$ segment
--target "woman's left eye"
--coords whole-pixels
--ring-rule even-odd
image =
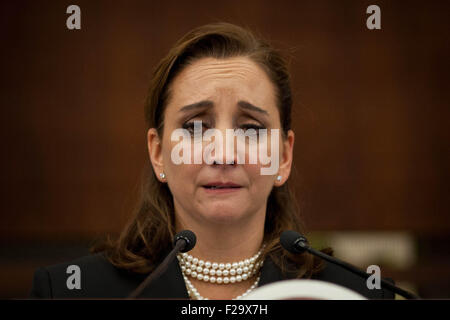
[[[261,129],[266,129],[265,127],[260,125],[254,124],[244,124],[240,126],[240,128],[245,130],[252,129],[256,130],[257,131]]]

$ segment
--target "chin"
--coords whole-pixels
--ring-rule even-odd
[[[223,224],[232,224],[240,221],[245,217],[245,213],[243,211],[242,213],[242,208],[240,209],[236,209],[212,208],[210,209],[209,209],[203,214],[204,218],[211,222]]]

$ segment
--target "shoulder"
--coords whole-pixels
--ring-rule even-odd
[[[350,272],[339,266],[330,263],[326,263],[324,268],[318,273],[313,276],[312,279],[320,280],[329,282],[346,287],[350,289],[359,293],[369,299],[394,299],[395,295],[392,291],[385,289],[369,289],[367,286],[366,280],[357,275]],[[393,283],[392,279],[383,279],[388,281]]]
[[[106,298],[123,298],[137,286],[143,278],[143,276],[129,273],[125,271],[117,269],[106,259],[102,253],[85,256],[68,262],[45,267],[40,267],[35,272],[30,297],[35,298],[94,298],[99,297]]]

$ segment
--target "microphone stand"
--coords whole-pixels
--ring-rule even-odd
[[[175,246],[172,250],[158,267],[129,295],[127,299],[134,299],[138,297],[142,292],[153,280],[157,278],[166,270],[168,266],[173,260],[177,254],[185,248],[187,244],[186,239],[180,238],[176,240]],[[177,241],[181,239],[183,241]]]
[[[354,273],[366,279],[371,275],[363,271],[348,263],[328,255],[312,248],[304,241],[296,241],[295,245],[306,251],[323,259],[327,261],[338,265],[349,271]],[[396,293],[408,299],[419,299],[419,297],[392,284],[385,280],[381,278],[381,282],[383,287],[387,288]]]

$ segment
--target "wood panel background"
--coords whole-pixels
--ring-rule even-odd
[[[118,232],[126,221],[134,201],[141,170],[147,161],[143,107],[152,69],[175,41],[193,27],[216,21],[227,21],[247,26],[266,37],[289,56],[294,89],[295,173],[292,177],[308,230],[406,230],[418,234],[450,234],[449,175],[449,1],[166,1],[39,1],[11,1],[3,3],[0,15],[1,51],[1,138],[1,244],[3,248],[19,243],[85,241],[106,233]],[[71,4],[79,4],[82,14],[82,30],[73,31],[66,29],[66,8]],[[366,7],[375,3],[381,7],[382,30],[366,29]]]

